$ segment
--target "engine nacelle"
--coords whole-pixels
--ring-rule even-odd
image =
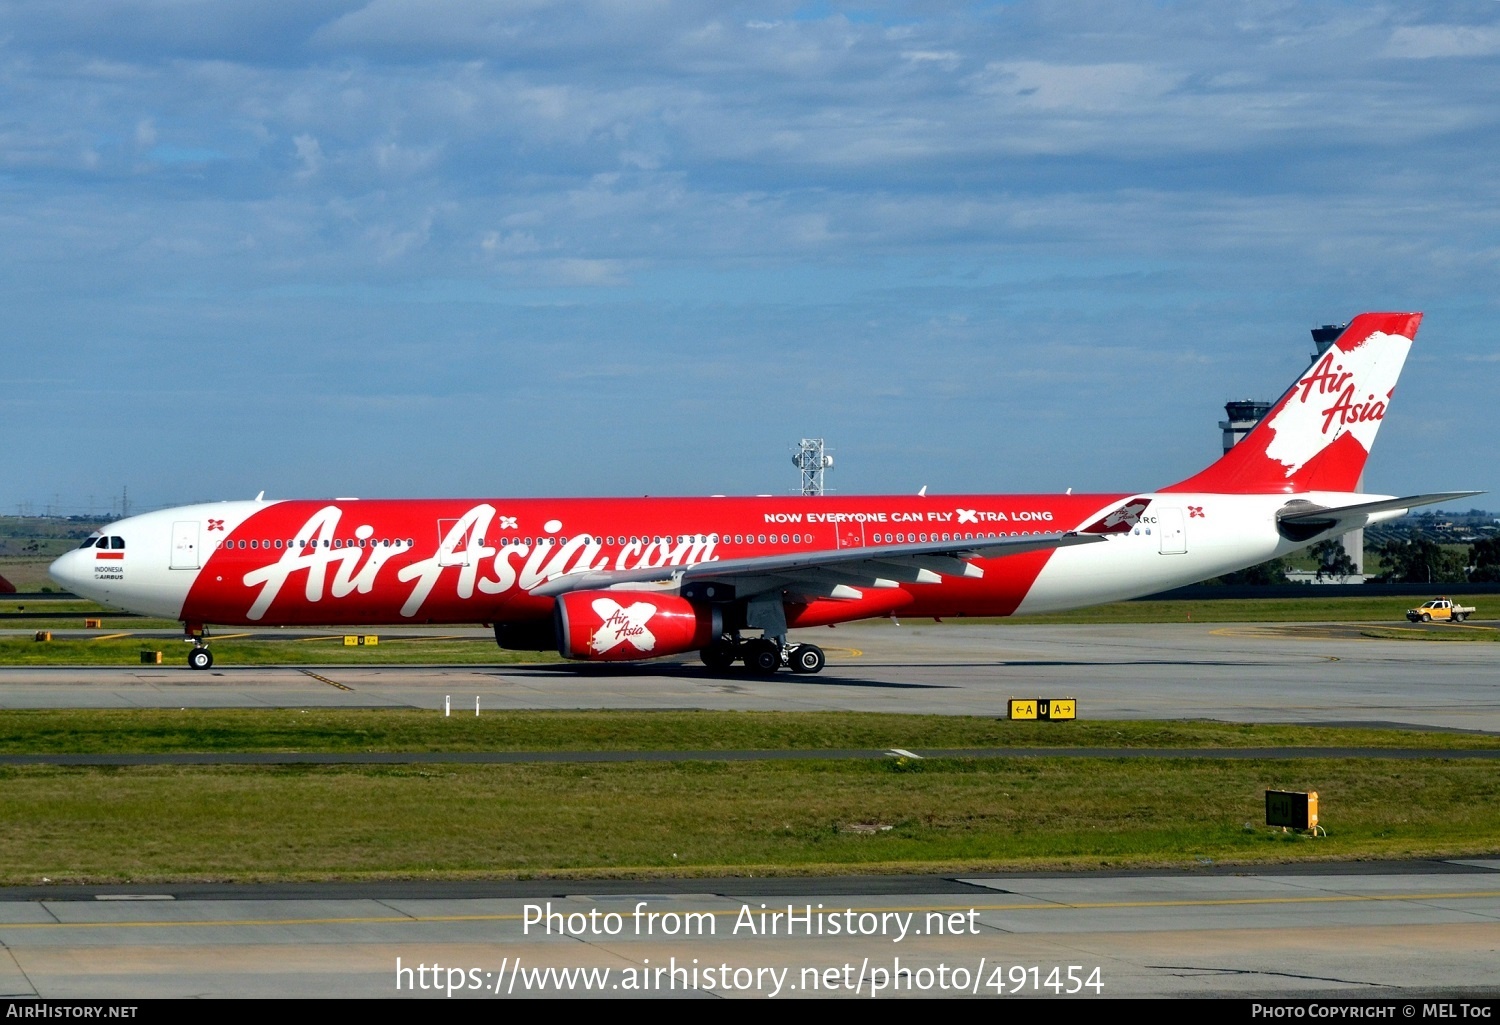
[[[637,591],[576,591],[559,596],[556,604],[558,652],[569,659],[595,661],[626,661],[678,654],[701,649],[717,639],[723,632],[722,612],[718,606],[697,605],[676,595]]]

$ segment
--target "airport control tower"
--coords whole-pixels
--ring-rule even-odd
[[[1274,403],[1249,400],[1238,400],[1226,403],[1225,407],[1227,419],[1219,422],[1224,453],[1242,440],[1269,411]],[[1317,349],[1309,363],[1315,363],[1330,348],[1348,325],[1325,325],[1312,329],[1311,333]],[[1364,573],[1363,547],[1363,530],[1357,530],[1344,534],[1340,540],[1354,565],[1356,574]],[[1362,476],[1355,489],[1363,491]]]
[[[1225,406],[1227,420],[1219,422],[1222,433],[1223,452],[1227,454],[1232,447],[1240,442],[1269,411],[1273,403],[1250,400],[1240,400],[1227,402]]]

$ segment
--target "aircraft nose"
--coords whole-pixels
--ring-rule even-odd
[[[64,554],[58,558],[49,566],[48,575],[66,590],[78,594],[89,579],[88,573],[91,567],[91,561],[87,556],[92,554],[82,550],[75,549]]]

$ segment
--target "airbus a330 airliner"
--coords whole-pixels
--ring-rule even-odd
[[[751,671],[817,673],[826,659],[816,644],[787,642],[788,630],[884,616],[1002,616],[1067,609],[1153,593],[1246,567],[1342,533],[1474,491],[1386,498],[1354,492],[1422,315],[1366,312],[1353,320],[1331,348],[1301,375],[1245,439],[1201,473],[1152,493],[1116,494],[712,498],[233,501],[176,508],[130,517],[97,532],[51,565],[52,578],[75,593],[121,609],[183,621],[195,670],[212,666],[207,626],[438,624],[491,624],[502,648],[557,651],[576,661],[627,661],[695,652],[716,671],[741,661]]]

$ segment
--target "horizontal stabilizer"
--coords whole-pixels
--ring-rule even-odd
[[[1326,507],[1303,501],[1292,501],[1277,513],[1278,529],[1291,540],[1304,540],[1329,531],[1347,531],[1368,526],[1370,516],[1382,513],[1402,513],[1413,508],[1466,498],[1484,493],[1480,491],[1461,491],[1385,499],[1337,507]]]

